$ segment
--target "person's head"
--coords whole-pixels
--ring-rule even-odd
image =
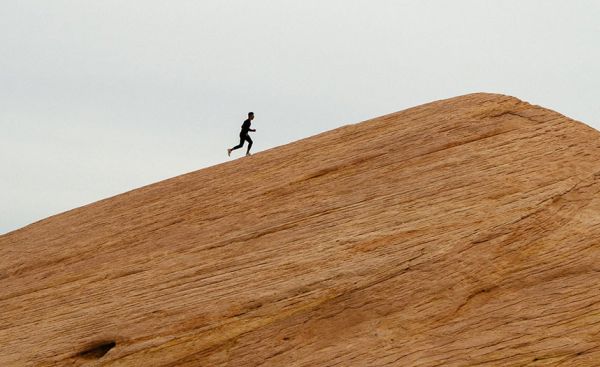
[[[249,112],[248,114],[248,118],[251,120],[255,119],[254,118],[254,114],[253,112]]]

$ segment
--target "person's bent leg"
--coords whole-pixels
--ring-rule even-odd
[[[245,139],[243,138],[245,137],[240,136],[240,143],[236,146],[230,149],[232,150],[232,151],[240,148],[243,147]]]

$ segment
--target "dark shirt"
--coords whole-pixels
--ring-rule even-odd
[[[251,121],[252,120],[248,119],[244,121],[242,125],[240,135],[247,135],[250,129]]]

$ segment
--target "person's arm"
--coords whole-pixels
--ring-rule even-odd
[[[257,130],[255,129],[249,129],[249,131],[254,132]]]

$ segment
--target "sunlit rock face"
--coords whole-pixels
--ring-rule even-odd
[[[0,237],[0,365],[5,366],[358,366],[493,366],[542,365],[597,366],[600,359],[600,132],[555,112],[507,96],[480,93],[439,101],[341,128],[276,148],[164,181],[52,217]]]

